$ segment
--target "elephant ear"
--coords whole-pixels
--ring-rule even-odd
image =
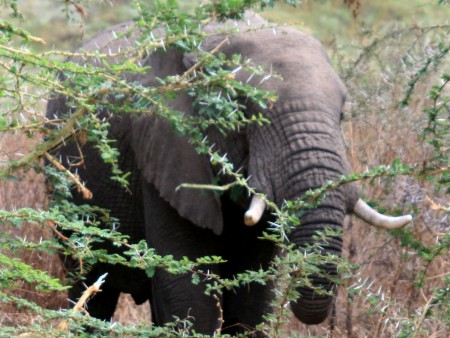
[[[220,197],[217,193],[209,190],[178,188],[182,183],[212,184],[214,180],[213,172],[208,158],[204,155],[199,155],[185,137],[178,135],[168,121],[154,116],[142,116],[132,121],[132,146],[135,153],[136,163],[145,181],[154,185],[158,190],[162,198],[169,202],[171,206],[177,210],[180,215],[200,227],[212,230],[215,234],[221,234],[223,229],[223,221]],[[184,70],[182,63],[182,57],[178,52],[169,51],[160,55],[150,56],[149,64],[152,68],[151,73],[146,75],[146,79],[139,80],[145,85],[155,85],[149,81],[157,77],[163,78],[168,75],[181,74]],[[170,107],[190,116],[193,112],[192,99],[184,93],[180,93],[174,101],[170,101]]]

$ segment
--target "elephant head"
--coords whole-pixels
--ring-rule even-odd
[[[348,175],[351,171],[340,129],[343,105],[346,97],[345,87],[330,65],[326,53],[320,43],[312,37],[290,28],[266,28],[230,37],[230,43],[222,50],[228,55],[240,53],[280,75],[282,80],[270,79],[258,85],[259,79],[252,79],[253,83],[267,90],[275,90],[278,96],[277,102],[269,109],[263,111],[264,116],[271,121],[270,125],[249,127],[247,136],[249,151],[248,172],[250,183],[256,190],[265,194],[279,206],[286,200],[300,198],[306,191],[321,187],[325,182],[338,180],[340,175]],[[359,190],[356,184],[347,184],[329,193],[319,206],[303,215],[300,226],[291,233],[290,240],[300,247],[305,243],[311,243],[313,233],[326,227],[334,229],[342,228],[345,215],[353,212],[371,224],[386,229],[401,227],[411,220],[411,216],[397,217],[387,217],[376,212],[359,198]],[[309,324],[319,323],[326,318],[332,298],[327,296],[314,295],[314,291],[303,288],[299,300],[290,305],[298,319]],[[245,224],[250,225],[257,223],[264,209],[264,203],[255,195],[245,216]],[[326,252],[340,255],[342,244],[341,238],[332,238],[324,248]],[[332,286],[322,278],[313,276],[314,284],[329,290]],[[323,267],[331,274],[335,274],[335,266]],[[246,74],[242,74],[242,81],[246,81]],[[209,47],[213,47],[218,41],[214,41]]]
[[[325,182],[336,180],[343,175],[348,175],[351,171],[340,129],[342,110],[346,95],[345,87],[330,65],[325,51],[317,40],[308,35],[288,27],[271,27],[258,15],[248,13],[242,22],[215,23],[205,26],[204,31],[211,34],[202,44],[202,50],[210,52],[225,38],[229,39],[219,50],[228,56],[239,54],[281,76],[281,80],[273,77],[264,81],[259,77],[243,72],[236,72],[236,79],[264,89],[276,92],[278,99],[270,108],[264,109],[248,104],[246,113],[250,115],[262,113],[271,122],[267,125],[249,125],[245,131],[229,133],[226,137],[212,129],[204,131],[210,142],[229,158],[236,168],[242,168],[249,178],[250,186],[280,206],[287,200],[297,199],[309,190],[321,187]],[[175,190],[178,185],[187,182],[209,184],[218,173],[211,166],[206,158],[198,156],[186,140],[170,132],[170,126],[164,121],[155,122],[147,119],[138,120],[136,128],[135,147],[146,154],[140,160],[139,166],[149,181],[153,182],[162,195],[184,217],[201,227],[210,229],[219,235],[223,229],[223,218],[220,199],[214,193],[206,192],[202,194],[191,190]],[[346,215],[353,212],[371,224],[389,229],[400,227],[410,221],[410,216],[398,217],[388,217],[377,213],[359,198],[359,188],[354,184],[347,184],[329,193],[318,207],[307,212],[301,219],[301,225],[292,232],[290,240],[300,247],[306,243],[310,243],[315,232],[326,228],[341,229]],[[300,300],[291,304],[294,313],[302,321],[310,324],[319,323],[326,318],[332,300],[331,296],[315,295],[313,290],[302,288]],[[173,59],[153,57],[148,60],[150,66],[158,72],[156,76],[182,73],[197,62],[196,54],[182,54],[176,51],[171,51]],[[264,202],[254,195],[244,216],[244,224],[251,226],[258,223],[266,208]],[[188,114],[195,114],[191,98],[181,93],[172,106]],[[340,255],[343,240],[336,236],[325,245],[323,251]],[[334,286],[326,279],[316,276],[312,283],[329,290]],[[325,270],[332,276],[336,273],[336,266],[325,266]],[[224,34],[222,30],[238,28],[238,32]],[[165,64],[175,65],[162,74]]]
[[[346,89],[330,64],[324,49],[317,40],[308,35],[288,27],[271,27],[257,14],[247,13],[243,21],[208,24],[204,29],[209,35],[202,44],[202,49],[208,52],[213,50],[226,38],[219,51],[230,57],[239,54],[279,76],[266,79],[240,71],[235,72],[236,79],[265,90],[274,91],[279,99],[267,109],[242,101],[247,105],[246,115],[263,114],[271,123],[262,125],[250,124],[244,129],[223,135],[214,128],[202,131],[219,152],[226,154],[233,165],[247,175],[250,186],[281,207],[285,201],[300,198],[309,190],[321,187],[325,182],[336,180],[351,172],[340,128],[342,109],[346,96]],[[150,115],[133,118],[113,118],[111,122],[111,135],[120,139],[119,146],[126,157],[133,156],[133,164],[127,168],[139,173],[142,180],[154,186],[162,198],[183,218],[203,229],[208,229],[220,237],[226,226],[223,201],[219,195],[211,191],[200,191],[189,189],[176,189],[183,183],[211,184],[219,179],[226,183],[229,178],[222,176],[219,168],[213,167],[206,156],[198,155],[187,139],[177,134],[166,120]],[[341,229],[346,215],[353,212],[370,223],[383,228],[398,228],[410,221],[411,216],[389,217],[378,214],[360,199],[357,184],[349,183],[329,192],[317,207],[309,210],[301,216],[301,224],[292,231],[289,240],[299,247],[312,242],[316,232],[326,228]],[[143,60],[143,66],[148,66],[150,71],[126,79],[139,82],[142,86],[158,86],[158,78],[182,74],[198,61],[195,53],[186,54],[174,47],[163,51],[154,52]],[[314,294],[313,289],[299,288],[300,298],[290,304],[296,317],[307,324],[319,323],[327,317],[333,296]],[[239,202],[246,204],[240,217],[242,227],[256,225],[264,227],[261,220],[264,213],[271,213],[257,195]],[[126,25],[113,28],[86,45],[84,49],[115,50],[132,42],[121,40],[114,42],[114,31],[127,31]],[[170,107],[187,115],[197,115],[193,98],[181,91],[174,100],[169,102]],[[322,247],[325,252],[340,255],[343,238],[333,237]],[[332,291],[333,286],[329,279],[318,275],[312,277],[313,284]],[[328,265],[322,268],[331,276],[336,274],[336,266]],[[49,115],[58,108],[57,104],[49,107]]]

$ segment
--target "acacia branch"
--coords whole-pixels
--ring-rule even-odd
[[[16,28],[10,24],[6,22],[2,21],[0,21],[0,30],[3,30],[22,37],[29,41],[36,42],[42,44],[46,44],[45,40],[41,38],[33,36],[31,34],[24,30]]]
[[[93,195],[91,191],[82,184],[77,177],[73,174],[66,168],[54,157],[47,152],[44,155],[54,166],[62,172],[68,175],[70,179],[74,182],[80,192],[81,192],[84,199],[92,199]]]
[[[179,185],[176,189],[176,191],[177,191],[182,188],[193,189],[201,189],[219,191],[226,191],[230,189],[230,188],[240,184],[236,181],[222,186],[209,184],[198,184],[184,183]]]
[[[225,43],[229,41],[228,38],[229,37],[225,37],[215,48],[210,51],[207,57],[203,60],[199,61],[191,67],[182,75],[181,79],[185,79],[203,64],[205,60],[215,54]]]
[[[85,303],[87,302],[90,297],[101,291],[100,287],[105,281],[105,279],[108,274],[109,273],[104,273],[106,274],[101,275],[95,283],[90,286],[85,290],[80,298],[73,308],[74,312],[83,311],[89,315],[85,309],[84,308]]]
[[[213,298],[217,301],[216,305],[219,312],[219,319],[218,317],[219,326],[216,330],[215,332],[216,334],[220,334],[222,330],[223,325],[225,321],[223,315],[223,311],[220,299],[219,298],[216,294],[213,294]]]
[[[56,132],[52,138],[38,146],[32,151],[16,162],[8,167],[0,171],[0,177],[4,177],[8,176],[13,172],[36,161],[38,159],[43,156],[51,149],[57,146],[61,142],[61,138],[64,139],[71,134],[79,118],[83,116],[87,109],[86,107],[80,107],[68,120],[64,127]]]
[[[97,281],[87,288],[74,306],[73,309],[74,312],[82,312],[86,314],[86,315],[90,317],[89,312],[85,309],[85,305],[89,299],[97,293],[102,291],[100,288],[105,281],[105,279],[108,274],[107,272],[99,277]],[[57,327],[59,331],[65,331],[69,330],[69,326],[67,321],[63,321]]]
[[[56,222],[49,220],[44,223],[44,224],[50,228],[58,238],[70,244],[73,250],[75,250],[77,249],[76,245],[72,242],[71,243],[70,239],[61,233],[54,224]],[[80,272],[82,275],[83,271],[83,266],[84,266],[83,262],[81,258],[79,258],[79,262]]]

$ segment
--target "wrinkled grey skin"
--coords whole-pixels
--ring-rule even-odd
[[[118,140],[122,169],[132,172],[130,188],[126,190],[109,180],[110,170],[88,144],[83,146],[84,165],[78,169],[79,175],[95,196],[91,201],[84,200],[74,191],[75,203],[90,203],[111,209],[112,215],[120,219],[122,232],[131,236],[134,241],[145,238],[158,254],[194,258],[217,254],[228,260],[226,264],[208,268],[226,278],[247,269],[267,268],[276,251],[272,243],[256,239],[267,227],[268,214],[255,227],[245,227],[242,217],[250,201],[247,197],[237,202],[226,193],[222,195],[188,189],[174,190],[181,183],[211,183],[218,173],[205,156],[198,156],[186,140],[175,134],[167,122],[148,116],[136,118],[115,116],[111,120],[110,136]],[[319,187],[325,182],[350,173],[350,167],[346,157],[340,127],[341,111],[347,91],[330,65],[323,47],[314,38],[290,28],[267,28],[249,31],[247,24],[240,22],[241,32],[229,35],[229,42],[220,50],[229,56],[238,53],[282,76],[282,80],[272,78],[262,83],[255,77],[249,83],[278,93],[278,101],[263,113],[272,122],[267,126],[252,125],[224,137],[214,130],[205,131],[205,135],[239,168],[250,178],[250,185],[281,206],[283,201],[300,197],[305,191]],[[99,264],[90,273],[88,283],[104,272],[110,272],[103,291],[89,302],[89,311],[92,316],[108,320],[112,316],[120,292],[130,292],[138,303],[150,298],[153,320],[158,326],[173,320],[173,316],[184,318],[189,314],[197,332],[212,334],[218,326],[219,313],[214,298],[203,295],[204,285],[191,285],[191,275],[171,275],[159,269],[150,281],[140,272]],[[312,241],[312,235],[325,227],[342,229],[345,215],[351,212],[359,193],[354,185],[345,185],[329,194],[320,206],[301,217],[302,225],[293,231],[289,240],[299,246]],[[253,285],[226,293],[221,298],[226,328],[235,325],[228,332],[241,328],[254,328],[268,309],[273,286]],[[195,62],[195,55],[185,55],[173,49],[166,52],[156,52],[141,62],[152,67],[148,73],[128,80],[137,80],[149,86],[157,83],[154,77],[181,74]],[[302,298],[290,304],[294,313],[303,323],[314,324],[322,322],[328,315],[334,297],[313,294],[310,289],[301,289]],[[132,42],[125,39],[115,40],[112,31],[127,31],[127,25],[118,25],[99,34],[81,49],[114,51]],[[195,114],[190,97],[182,92],[172,104],[173,108],[189,114]],[[48,116],[52,117],[68,110],[62,96],[49,101]],[[341,254],[342,238],[335,238],[323,249],[334,254]],[[69,144],[58,151],[63,159],[79,154],[75,146]],[[211,50],[223,39],[223,35],[209,37],[203,44],[204,50]],[[264,21],[257,15],[247,14],[246,20],[253,28],[264,26]],[[314,283],[330,290],[334,287],[328,280],[316,277]],[[207,31],[222,31],[228,24],[209,24]],[[82,287],[79,283],[69,292],[72,299],[79,297]],[[237,79],[247,81],[249,75],[238,71]],[[248,105],[248,114],[258,113],[260,108]],[[334,265],[325,268],[332,275],[337,274]],[[229,182],[226,177],[221,177],[221,183]],[[75,60],[80,63],[94,60]]]

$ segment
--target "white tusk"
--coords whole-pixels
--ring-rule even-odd
[[[359,199],[356,204],[353,211],[360,218],[370,224],[376,227],[389,230],[394,229],[401,228],[412,220],[412,216],[410,215],[399,216],[399,217],[388,216],[381,214],[372,208],[366,203],[363,200]]]
[[[246,212],[244,216],[244,223],[248,226],[252,226],[258,223],[261,218],[266,206],[265,202],[260,198],[258,196],[254,195],[252,198],[249,209]]]

